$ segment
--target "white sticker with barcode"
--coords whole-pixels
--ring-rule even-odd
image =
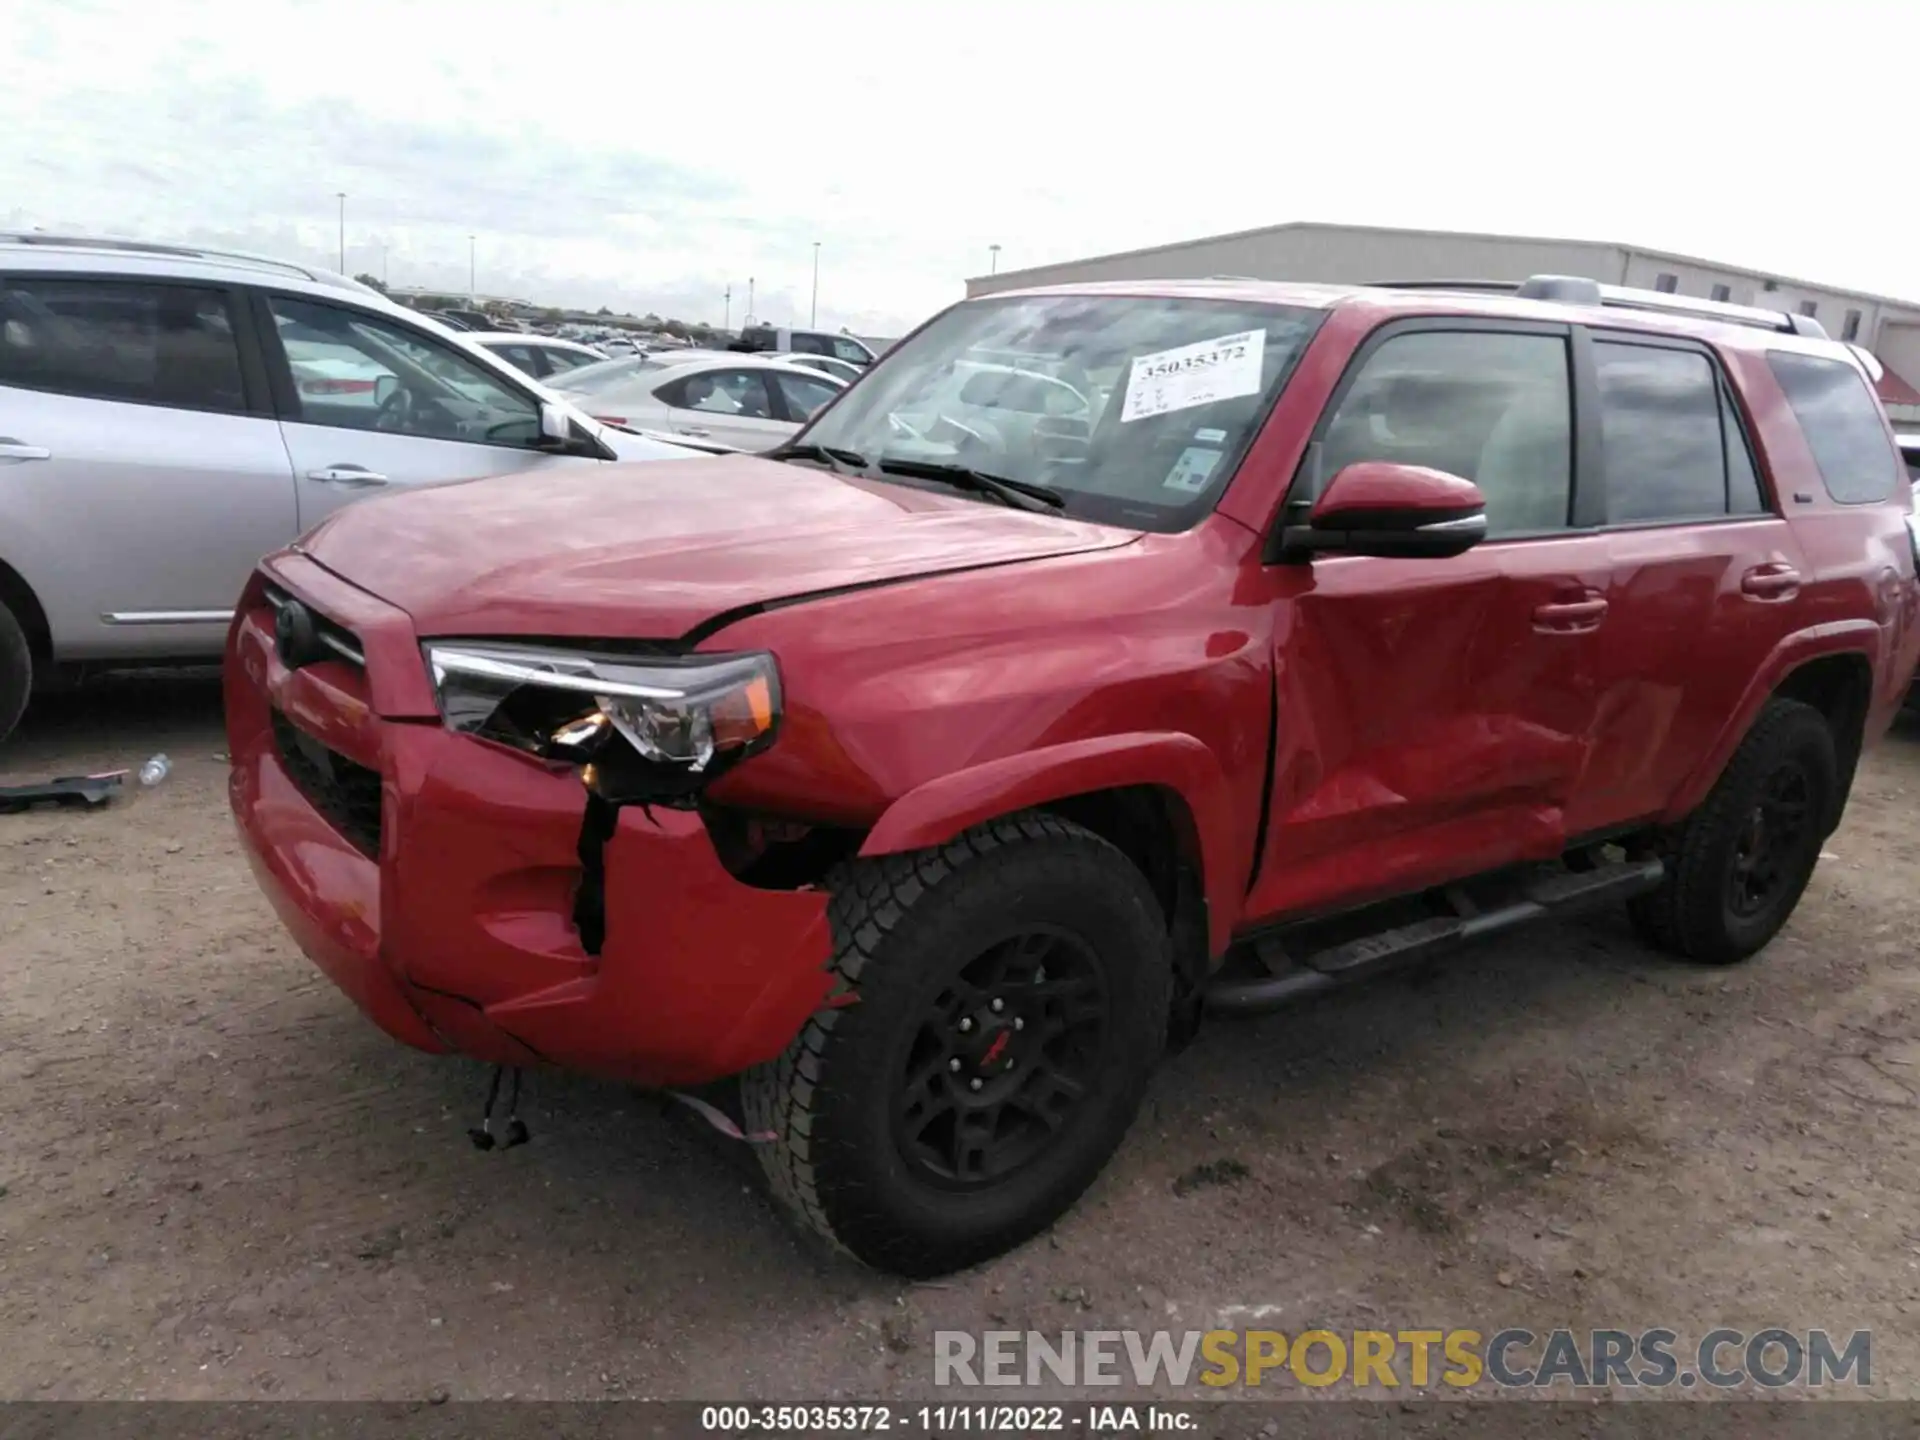
[[[1177,459],[1163,482],[1163,487],[1191,493],[1203,491],[1222,456],[1216,449],[1194,446],[1186,448]]]
[[[1256,393],[1261,387],[1265,332],[1257,329],[1136,357],[1132,362],[1121,418],[1122,423]]]

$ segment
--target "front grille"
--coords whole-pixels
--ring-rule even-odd
[[[272,728],[280,760],[299,790],[346,839],[369,858],[379,858],[382,824],[381,782],[379,774],[344,757],[298,729],[278,710],[272,712]]]

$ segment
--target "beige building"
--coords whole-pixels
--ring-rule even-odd
[[[1880,393],[1897,425],[1920,426],[1920,379],[1920,304],[1623,244],[1300,222],[971,278],[966,287],[969,297],[1032,286],[1090,281],[1228,276],[1330,283],[1360,283],[1387,280],[1523,280],[1533,274],[1581,275],[1608,283],[1811,315],[1835,338],[1856,341],[1876,353],[1886,370]]]

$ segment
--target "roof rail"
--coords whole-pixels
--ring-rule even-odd
[[[236,262],[295,276],[315,282],[365,290],[364,285],[331,271],[256,253],[203,246],[181,245],[107,237],[25,232],[0,231],[0,244],[156,256],[187,259],[203,259]]]
[[[1369,288],[1381,288],[1403,290],[1430,290],[1476,292],[1484,291],[1514,293],[1521,289],[1520,283],[1490,280],[1389,280],[1365,282]]]
[[[1520,283],[1500,281],[1447,281],[1375,282],[1381,288],[1511,293],[1520,297],[1673,314],[1742,325],[1817,339],[1830,338],[1815,317],[1630,287],[1601,284],[1589,278],[1542,274]]]

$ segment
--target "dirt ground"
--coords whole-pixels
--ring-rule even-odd
[[[1615,916],[1522,933],[1438,966],[1255,1022],[1217,1023],[1160,1074],[1134,1134],[1093,1192],[1052,1234],[984,1268],[935,1285],[905,1286],[820,1254],[775,1216],[750,1155],[678,1106],[605,1083],[538,1075],[530,1085],[531,1146],[482,1155],[463,1138],[483,1095],[481,1067],[405,1051],[366,1024],[284,937],[240,860],[227,815],[216,687],[148,681],[47,702],[0,756],[0,775],[18,780],[172,756],[166,785],[100,811],[0,816],[0,1397],[789,1398],[931,1395],[934,1329],[1533,1327],[1873,1329],[1875,1394],[1920,1399],[1920,729],[1898,730],[1865,764],[1848,817],[1788,933],[1752,964],[1719,973],[1649,955]]]

